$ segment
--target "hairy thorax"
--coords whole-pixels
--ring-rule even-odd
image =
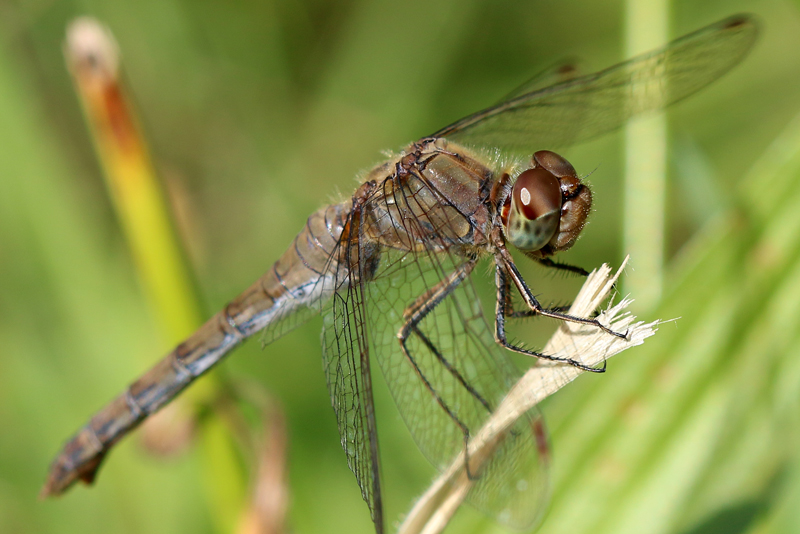
[[[486,244],[494,210],[489,201],[490,191],[496,174],[473,153],[460,146],[441,139],[427,139],[410,145],[400,154],[373,169],[366,177],[365,183],[374,182],[374,191],[365,205],[363,236],[382,247],[401,250],[457,253],[473,251]]]

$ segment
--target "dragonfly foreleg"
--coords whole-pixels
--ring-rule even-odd
[[[576,367],[585,371],[601,373],[605,371],[605,367],[599,368],[588,366],[574,359],[558,357],[527,349],[513,344],[508,341],[505,331],[505,321],[508,316],[510,296],[509,297],[510,284],[507,276],[500,262],[496,262],[496,292],[495,337],[496,342],[505,348],[514,352],[550,361],[561,362]],[[557,313],[550,310],[546,310],[540,307],[540,310],[531,310],[532,315],[543,314],[542,311],[546,311],[552,313]]]
[[[504,315],[506,319],[510,318],[514,319],[521,318],[528,318],[540,315],[537,311],[528,309],[526,310],[515,310],[511,296],[511,286],[508,277],[504,277],[505,286],[504,290],[505,300],[505,307]],[[563,306],[555,306],[548,308],[551,311],[563,312],[569,309],[571,305],[565,305]]]
[[[590,273],[581,267],[569,264],[554,261],[550,258],[537,258],[536,261],[543,266],[570,273],[579,275],[586,278]]]
[[[520,293],[529,309],[539,315],[569,322],[594,326],[607,333],[616,337],[627,340],[628,338],[628,333],[619,333],[605,326],[596,319],[573,316],[554,309],[549,309],[542,306],[535,297],[525,282],[505,247],[499,247],[495,255],[495,261],[498,268],[505,269],[507,274]]]
[[[435,345],[419,328],[420,322],[446,298],[450,295],[463,280],[467,278],[474,268],[477,261],[473,259],[464,264],[418,298],[403,313],[405,321],[397,335],[403,354],[412,366],[425,387],[444,411],[460,429],[464,436],[465,464],[468,478],[474,479],[469,467],[468,447],[470,435],[469,429],[436,390],[422,371],[408,347],[408,341],[411,335],[416,335],[422,343],[457,381],[490,413],[491,409],[489,404],[477,390],[475,390],[452,363],[445,358]]]
[[[535,260],[543,266],[554,269],[579,275],[586,278],[590,273],[581,267],[569,264],[554,261],[549,258],[539,258]],[[564,311],[569,308],[565,306],[563,310],[558,307],[554,307],[550,310]],[[617,292],[616,280],[612,286],[612,292]]]

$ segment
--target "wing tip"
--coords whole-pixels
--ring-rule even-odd
[[[723,30],[738,34],[750,34],[752,43],[754,43],[756,39],[761,32],[761,28],[763,24],[760,17],[756,14],[744,12],[735,14],[722,20],[715,24]],[[753,45],[751,44],[748,50]]]

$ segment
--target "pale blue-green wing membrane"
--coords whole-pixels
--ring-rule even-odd
[[[716,80],[742,61],[754,44],[758,33],[755,21],[748,15],[736,15],[674,40],[663,48],[601,71],[522,94],[517,90],[504,102],[466,117],[434,133],[431,137],[446,137],[462,144],[495,147],[524,152],[562,147],[586,141],[619,128],[635,115],[661,109],[698,91]]]
[[[380,466],[370,367],[371,347],[369,342],[364,291],[357,275],[335,267],[332,261],[328,272],[322,280],[326,297],[322,306],[323,326],[322,336],[323,364],[329,392],[336,417],[342,445],[349,467],[355,476],[364,500],[367,504],[378,534],[384,532],[382,496],[380,482]],[[358,249],[363,240],[354,239],[348,243],[341,243],[334,252],[333,257],[338,257],[343,246]],[[353,259],[353,266],[358,265],[358,259]]]
[[[445,203],[418,177],[407,176],[403,187],[394,188],[392,196],[378,200],[392,207],[376,211],[377,217],[394,218],[390,225],[374,224],[398,229],[397,237],[386,236],[387,241],[407,242],[407,233],[425,236],[429,245],[440,244],[439,252],[384,249],[380,262],[370,282],[364,286],[364,302],[370,319],[367,324],[370,352],[377,360],[401,415],[424,456],[439,470],[446,468],[465,448],[464,432],[442,404],[475,436],[519,376],[519,372],[504,349],[495,343],[480,300],[470,279],[466,279],[417,324],[418,332],[410,334],[407,342],[408,356],[402,351],[398,336],[411,306],[469,260],[457,252],[459,246],[446,237],[465,215]],[[489,462],[479,473],[467,501],[503,523],[516,528],[528,528],[535,522],[547,501],[548,479],[546,454],[543,450],[540,414],[534,408],[506,434]]]

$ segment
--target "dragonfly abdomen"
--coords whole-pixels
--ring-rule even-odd
[[[350,201],[323,208],[312,214],[304,227],[278,261],[266,273],[161,360],[100,411],[68,441],[51,466],[48,479],[42,491],[43,496],[62,493],[78,480],[91,483],[107,451],[117,442],[146,418],[170,401],[197,378],[216,364],[243,340],[264,329],[264,343],[272,342],[319,312],[321,300],[325,298],[322,281],[326,273],[334,273],[338,268],[331,256],[337,245],[351,205]]]

